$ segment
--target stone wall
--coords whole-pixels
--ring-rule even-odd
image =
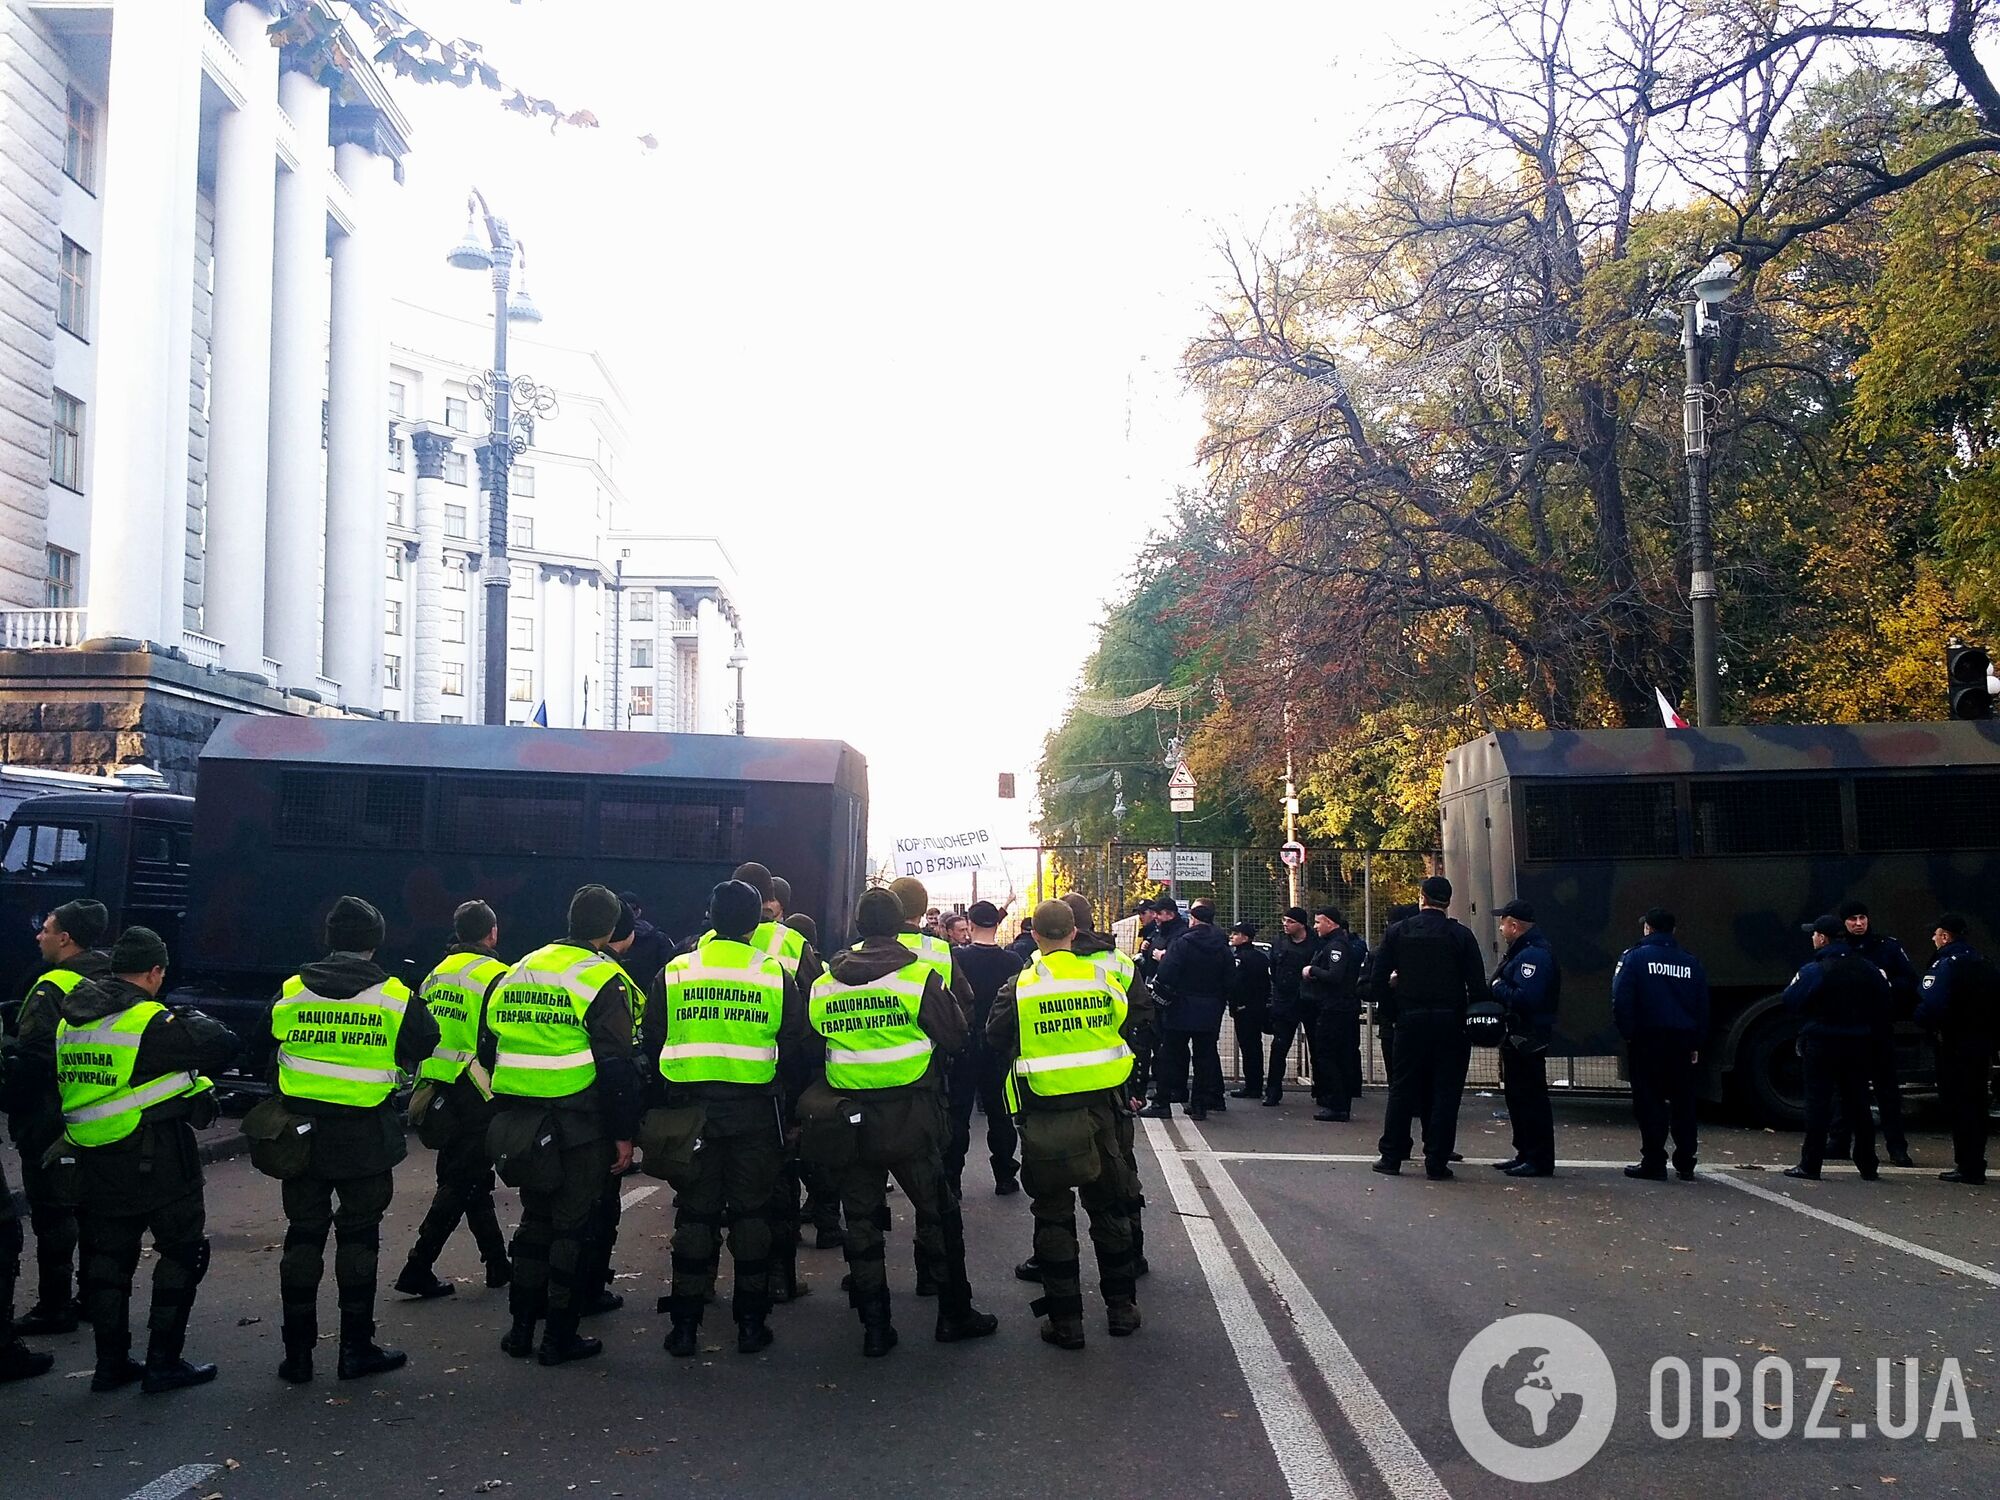
[[[296,698],[173,657],[140,651],[84,649],[70,650],[0,651],[0,760],[15,765],[104,775],[141,762],[162,773],[174,792],[193,794],[199,753],[223,717],[242,713],[349,718],[347,711]]]
[[[66,116],[65,71],[55,48],[26,12],[24,0],[0,0],[0,607],[40,607],[45,603],[46,543],[57,299],[58,215]]]

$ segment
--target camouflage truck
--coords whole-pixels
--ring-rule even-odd
[[[837,936],[861,889],[867,813],[866,763],[850,746],[830,741],[245,716],[222,721],[203,750],[196,798],[104,791],[35,798],[16,809],[1,847],[10,852],[0,879],[0,986],[17,998],[39,969],[30,934],[49,908],[82,895],[104,901],[116,925],[145,919],[170,934],[175,991],[228,1021],[257,1045],[245,1068],[256,1073],[269,1036],[263,1019],[282,979],[319,952],[324,915],[342,893],[363,895],[385,914],[384,965],[417,977],[443,956],[457,904],[478,896],[500,914],[504,958],[562,935],[570,893],[591,880],[640,895],[649,917],[673,935],[700,930],[709,889],[745,860],[758,859],[791,881],[794,907]]]
[[[1619,953],[1639,938],[1642,913],[1656,903],[1676,912],[1680,937],[1706,964],[1714,997],[1714,1033],[1703,1053],[1707,1089],[1770,1124],[1803,1119],[1803,1084],[1795,1051],[1796,1023],[1778,1006],[1778,993],[1811,949],[1800,926],[1852,896],[1869,904],[1874,930],[1900,938],[1920,974],[1930,961],[1933,919],[1953,907],[1970,917],[1972,941],[1994,954],[2000,923],[2000,722],[1969,722],[1493,733],[1457,748],[1445,760],[1441,804],[1445,871],[1455,887],[1455,909],[1495,960],[1503,947],[1492,910],[1516,896],[1532,903],[1565,971],[1558,1046],[1579,1055],[1615,1053],[1609,982]],[[1934,1083],[1930,1048],[1920,1032],[1905,1024],[1897,1037],[1905,1088],[1923,1091]]]

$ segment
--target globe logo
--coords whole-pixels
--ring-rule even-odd
[[[1490,1472],[1518,1483],[1545,1483],[1574,1474],[1601,1450],[1613,1426],[1617,1404],[1615,1376],[1605,1352],[1589,1334],[1569,1321],[1546,1314],[1519,1314],[1498,1320],[1473,1337],[1455,1363],[1449,1386],[1449,1410],[1455,1432],[1471,1457]]]

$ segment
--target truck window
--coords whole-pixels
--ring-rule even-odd
[[[1940,768],[1918,775],[1862,775],[1853,779],[1858,849],[1865,853],[1901,851],[2000,849],[2000,774]]]
[[[448,776],[439,777],[438,847],[445,852],[488,854],[530,854],[573,856],[583,853],[584,789],[580,781],[537,778]]]
[[[741,792],[695,788],[643,787],[610,787],[599,791],[596,853],[604,857],[719,863],[741,863],[743,855],[744,800]]]
[[[1835,777],[1761,777],[1754,779],[1693,779],[1689,782],[1694,852],[1696,856],[1837,853],[1843,846],[1839,785]]]
[[[1524,858],[1531,861],[1567,861],[1677,857],[1679,852],[1674,783],[1661,782],[1578,783],[1560,782],[1525,785],[1523,798]]]
[[[282,845],[419,851],[422,846],[426,779],[421,776],[339,771],[285,771],[280,778],[276,841]]]
[[[86,825],[33,824],[16,826],[0,863],[6,873],[31,878],[51,876],[81,879],[88,871],[90,848],[94,830]]]

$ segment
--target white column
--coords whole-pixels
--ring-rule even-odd
[[[385,603],[384,557],[386,542],[385,491],[388,363],[382,221],[390,207],[392,162],[358,144],[342,143],[336,149],[336,169],[357,198],[356,231],[337,240],[333,246],[329,378],[329,421],[325,559],[324,648],[327,675],[339,682],[346,705],[380,709]]]
[[[267,34],[268,15],[262,5],[236,0],[223,15],[222,33],[244,61],[245,102],[240,109],[225,109],[218,118],[215,184],[215,230],[203,632],[221,641],[224,668],[249,673],[263,673],[266,533],[274,276],[275,145],[278,55]]]
[[[543,632],[544,692],[550,728],[575,728],[576,666],[575,635],[577,584],[567,570],[552,573],[543,592],[542,625]],[[518,602],[512,608],[521,613]]]
[[[94,470],[89,628],[93,635],[127,636],[173,644],[180,640],[189,453],[188,421],[203,12],[199,0],[118,0],[113,15],[101,246],[97,267],[96,401],[86,417]]]
[[[445,485],[443,479],[444,459],[452,444],[452,432],[440,423],[426,422],[411,426],[410,437],[415,470],[414,518],[419,550],[410,574],[411,618],[406,627],[406,661],[411,683],[410,717],[413,722],[436,723],[441,719],[443,615],[444,606],[443,567]]]
[[[264,635],[266,652],[280,663],[287,686],[313,688],[321,667],[320,626],[322,499],[320,408],[326,381],[327,278],[326,265],[329,89],[303,72],[286,70],[278,81],[278,101],[295,126],[302,155],[298,169],[281,174],[275,185],[267,498],[264,540]]]

